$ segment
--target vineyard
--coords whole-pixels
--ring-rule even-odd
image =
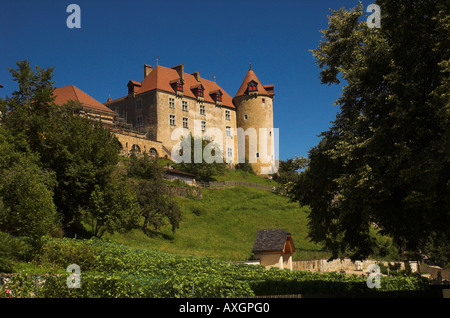
[[[274,268],[267,270],[261,266],[231,263],[208,257],[194,257],[169,254],[147,249],[130,247],[114,243],[96,240],[52,239],[46,242],[43,253],[34,273],[20,274],[13,276],[10,281],[0,286],[0,297],[77,297],[104,298],[108,297],[135,298],[147,297],[158,298],[193,297],[221,298],[226,297],[245,297],[280,294],[284,295],[291,294],[364,295],[394,291],[414,291],[427,290],[428,284],[426,279],[419,277],[382,277],[380,289],[369,289],[366,284],[366,277],[342,274],[283,270]],[[81,270],[81,288],[68,288],[67,281],[69,274],[65,270],[69,264],[78,264]]]

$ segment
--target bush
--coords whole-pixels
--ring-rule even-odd
[[[29,247],[25,242],[6,233],[0,232],[0,272],[11,273],[13,269],[14,262],[24,257]]]
[[[251,165],[246,158],[246,161],[243,163],[239,163],[236,165],[235,166],[235,170],[237,171],[241,171],[249,173],[254,175],[255,173]]]
[[[78,240],[65,238],[63,239],[49,239],[43,246],[39,261],[44,264],[51,264],[65,268],[69,265],[76,264],[80,267],[82,271],[93,269],[97,260],[97,258],[93,249],[91,240]]]
[[[204,215],[206,213],[206,209],[203,206],[199,205],[193,205],[192,207],[191,205],[191,209],[190,207],[192,213],[197,216]]]

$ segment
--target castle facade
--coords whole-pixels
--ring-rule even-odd
[[[219,146],[226,162],[233,165],[243,161],[243,157],[251,165],[256,174],[271,174],[275,172],[275,151],[273,121],[274,85],[262,85],[253,70],[249,69],[234,97],[232,97],[214,81],[201,78],[200,73],[196,72],[188,74],[184,72],[184,65],[180,64],[171,68],[160,66],[153,67],[149,65],[144,65],[144,76],[141,82],[131,80],[127,82],[128,94],[120,98],[113,100],[109,99],[104,105],[113,111],[129,125],[133,130],[142,133],[146,139],[161,143],[161,148],[164,153],[157,153],[158,156],[171,158],[172,150],[180,144],[179,128],[195,137],[201,137],[210,136]],[[129,149],[138,152],[143,149]]]

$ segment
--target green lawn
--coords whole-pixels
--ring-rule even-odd
[[[260,184],[272,186],[277,186],[277,182],[273,180],[263,177],[258,176],[244,171],[236,170],[226,170],[225,174],[220,176],[215,177],[216,181],[241,181]]]
[[[106,239],[132,246],[153,248],[161,251],[184,255],[211,256],[225,260],[247,260],[251,255],[252,246],[258,229],[273,228],[284,228],[292,234],[296,250],[293,259],[325,257],[319,245],[310,242],[307,238],[307,210],[296,203],[292,203],[286,198],[277,195],[265,190],[243,187],[238,187],[227,189],[203,189],[203,199],[177,198],[183,211],[183,221],[174,235],[168,226],[160,231],[144,234],[139,228],[127,234],[104,235]]]

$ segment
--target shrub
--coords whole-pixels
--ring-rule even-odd
[[[93,249],[91,240],[78,240],[65,238],[63,239],[49,239],[44,245],[39,259],[41,263],[47,264],[51,264],[65,268],[71,264],[77,264],[83,271],[93,269],[97,259]]]
[[[25,254],[28,248],[29,248],[27,244],[21,240],[17,238],[15,238],[10,235],[6,233],[0,232],[0,272],[4,272],[9,273],[13,271],[14,261],[21,259]]]

